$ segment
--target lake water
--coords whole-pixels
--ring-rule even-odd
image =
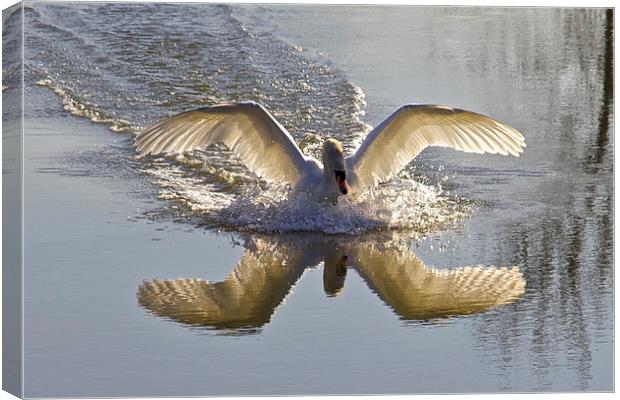
[[[565,391],[609,391],[613,389],[613,15],[604,9],[368,7],[26,2],[25,66],[24,377],[26,397],[420,393]],[[226,149],[210,149],[187,160],[137,159],[131,146],[133,135],[146,125],[179,111],[226,101],[257,100],[271,110],[308,154],[316,154],[325,136],[339,137],[351,153],[367,132],[402,104],[414,102],[444,104],[480,112],[510,124],[523,132],[528,146],[520,158],[465,154],[445,149],[427,149],[395,179],[356,203],[344,200],[330,207],[299,202],[257,180]],[[3,95],[16,94],[15,77],[5,67]],[[3,16],[5,23],[22,16],[20,12]]]

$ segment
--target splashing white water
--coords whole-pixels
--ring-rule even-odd
[[[202,167],[189,177],[187,169],[175,164],[165,168],[159,167],[146,170],[160,187],[159,198],[173,201],[173,205],[163,212],[184,216],[198,223],[223,229],[269,233],[284,232],[321,232],[331,234],[357,234],[365,232],[390,231],[407,231],[415,235],[421,236],[466,217],[471,211],[471,205],[456,199],[442,196],[440,187],[428,186],[407,178],[396,178],[391,182],[354,197],[341,196],[336,204],[311,198],[304,194],[292,193],[289,187],[270,186],[258,181],[249,174],[231,172],[225,169]]]

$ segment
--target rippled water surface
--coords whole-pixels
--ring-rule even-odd
[[[517,391],[612,390],[613,346],[613,19],[607,10],[222,5],[28,2],[23,11],[2,14],[6,27],[25,17],[25,395],[37,397],[62,396],[482,392]],[[466,154],[444,149],[427,149],[396,178],[355,200],[343,199],[336,205],[315,204],[257,179],[226,148],[216,147],[184,157],[137,159],[130,142],[144,126],[177,112],[220,102],[248,100],[262,102],[289,131],[306,154],[317,156],[325,137],[339,137],[350,155],[368,131],[402,104],[412,102],[445,104],[488,114],[521,130],[528,144],[521,158]],[[3,88],[4,99],[19,92],[19,60],[5,57]],[[11,49],[16,39],[5,29],[2,44]]]

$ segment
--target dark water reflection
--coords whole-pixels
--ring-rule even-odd
[[[224,281],[215,283],[195,278],[145,281],[138,289],[138,300],[141,306],[154,314],[186,324],[233,330],[237,333],[252,332],[269,322],[275,310],[291,292],[307,268],[313,268],[323,264],[323,282],[325,294],[330,297],[337,296],[344,288],[348,267],[354,269],[373,292],[403,320],[428,320],[482,312],[494,307],[516,301],[525,291],[525,281],[518,267],[473,266],[447,269],[439,269],[426,266],[405,244],[379,238],[360,238],[307,235],[294,235],[286,238],[270,237],[251,237],[245,243],[245,253],[235,268]]]
[[[605,11],[605,43],[604,52],[602,56],[603,60],[600,64],[602,64],[603,80],[602,102],[599,117],[599,126],[595,143],[591,152],[589,152],[585,165],[585,169],[595,173],[603,162],[605,156],[609,155],[609,133],[614,134],[612,129],[610,133],[610,115],[612,112],[611,107],[613,107],[613,86],[614,82],[613,73],[613,34],[614,36],[613,27],[614,23],[613,18],[613,10],[610,9]]]
[[[553,368],[563,363],[574,366],[579,389],[586,390],[594,375],[593,352],[597,345],[609,341],[613,326],[613,215],[613,10],[579,14],[567,24],[567,39],[578,42],[577,62],[581,67],[581,74],[575,75],[581,83],[576,86],[578,106],[570,107],[563,105],[551,112],[558,114],[560,125],[558,129],[564,148],[570,152],[553,161],[557,176],[539,189],[545,198],[543,209],[518,224],[508,226],[502,232],[508,239],[502,250],[519,256],[514,262],[522,266],[528,287],[522,304],[516,303],[514,316],[498,321],[484,316],[485,325],[480,327],[479,346],[485,348],[491,343],[498,343],[501,351],[495,359],[506,372],[516,363],[522,362],[515,355],[524,343],[527,347],[527,355],[538,378],[541,389],[552,389],[554,384]],[[592,35],[591,26],[604,26],[604,31],[599,35]]]

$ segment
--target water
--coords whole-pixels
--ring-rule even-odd
[[[613,278],[613,115],[612,52],[613,22],[606,10],[124,4],[28,3],[25,9],[26,42],[25,279],[25,396],[389,393],[612,390]],[[340,138],[350,154],[368,130],[405,102],[446,104],[488,114],[523,131],[528,145],[521,158],[467,155],[444,149],[427,149],[394,180],[353,203],[345,200],[328,207],[289,197],[287,192],[259,181],[223,148],[208,149],[187,159],[137,159],[131,147],[132,136],[144,126],[176,112],[222,101],[258,100],[271,110],[308,154],[316,155],[326,135]],[[9,69],[5,68],[5,96],[15,92]]]

